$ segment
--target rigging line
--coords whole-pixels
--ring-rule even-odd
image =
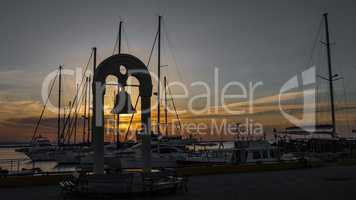
[[[122,29],[124,34],[124,38],[126,43],[128,53],[132,54],[131,53],[131,52],[129,44],[127,35],[128,35],[125,28],[124,27],[124,22],[122,25]]]
[[[81,102],[82,104],[84,93],[85,88],[87,85],[87,83],[85,83],[84,87],[82,88],[83,92],[82,90],[80,97],[79,95],[79,99],[77,99],[77,102],[74,102],[71,104],[71,108],[73,108],[75,104],[75,107],[74,112],[78,113],[78,107]],[[69,126],[67,132],[68,130],[71,138],[71,131],[73,128],[73,120],[75,119],[72,119],[70,113],[71,115],[71,111],[68,115],[69,121],[70,119],[69,124]],[[79,91],[79,89],[77,92],[78,95]],[[65,135],[68,137],[68,134]]]
[[[180,121],[180,119],[177,111],[176,108],[174,101],[174,98],[173,100],[171,90],[168,86],[168,90],[171,97],[172,105],[174,109],[176,116],[176,117],[178,121],[179,126],[179,130],[182,131],[181,119]]]
[[[118,33],[117,32],[116,37],[114,44],[112,55],[114,55],[117,48],[117,45],[119,38],[118,39],[119,35],[118,37],[119,33]]]
[[[317,104],[316,106],[318,110],[318,116],[317,114],[318,119],[317,123],[328,123],[328,118],[326,106],[328,101],[329,101],[327,94],[325,92],[325,84],[320,83],[323,81],[325,81],[325,79],[318,77],[316,80],[317,88],[318,86],[316,93],[317,91]],[[324,53],[324,48],[320,45],[317,47],[319,47],[318,52],[320,52],[321,53],[316,55],[318,55],[315,63],[317,67],[318,66],[324,66],[324,59],[322,59],[325,52]],[[321,74],[325,73],[321,70],[325,69],[323,67],[319,67],[317,70],[318,75],[319,74]],[[314,47],[315,49],[316,47],[316,46]]]
[[[320,115],[319,110],[320,110],[319,105],[320,96],[319,95],[319,84],[317,81],[316,88],[316,117],[315,115],[316,119],[316,124],[319,124],[320,123],[318,115]]]
[[[85,75],[88,69],[89,65],[90,62],[93,56],[93,51],[92,51],[87,63],[84,71],[82,77],[81,81],[78,88],[81,88],[82,85],[85,77]],[[64,134],[64,130],[68,122],[67,119],[66,119],[64,123],[64,126],[62,131],[62,135]],[[76,102],[76,101],[78,97],[78,91],[74,97],[72,102]],[[73,107],[73,106],[71,106],[71,108],[69,110],[69,115],[70,117]]]
[[[73,124],[75,119],[72,119],[76,117],[74,115],[73,117],[69,115],[67,116],[69,119],[69,123],[66,134],[64,136],[65,139],[63,140],[67,140],[68,144],[70,139],[71,135],[71,131],[73,130]],[[73,107],[75,103],[76,102],[70,102],[69,105],[69,107]],[[76,91],[77,93],[78,91],[78,87]]]
[[[116,36],[116,38],[114,44],[112,55],[114,55],[117,48],[117,47],[119,40],[119,36],[120,32],[119,31],[121,30],[118,30]],[[120,23],[122,20],[120,16],[120,18]],[[123,29],[123,22],[121,25]]]
[[[341,74],[342,84],[343,93],[344,97],[344,104],[343,108],[344,114],[346,118],[346,127],[348,132],[351,133],[352,131],[352,127],[350,117],[350,109],[349,98],[347,94],[347,87],[345,83],[344,68],[342,67],[341,67],[337,69],[339,69],[339,74]]]
[[[342,84],[344,96],[344,110],[346,118],[347,126],[348,131],[351,131],[350,119],[348,109],[349,111],[348,104],[348,100],[346,90],[344,77],[342,80]],[[342,75],[343,77],[343,74]]]
[[[86,73],[88,69],[89,65],[93,55],[93,52],[92,52],[89,58],[84,71],[82,77],[81,81],[78,87],[79,88],[81,88],[84,81],[86,77]],[[77,90],[73,100],[72,102],[76,102],[78,97],[79,90]],[[71,106],[70,111],[70,113],[73,108],[73,106]]]
[[[131,117],[130,120],[129,125],[126,132],[124,140],[125,143],[127,140],[128,134],[133,120],[135,113],[136,112],[134,112]],[[138,104],[138,101],[140,96],[138,95],[135,103],[134,109],[135,111]]]
[[[331,109],[330,108],[331,101],[331,97],[329,93],[329,86],[328,84],[324,84],[324,93],[323,91],[325,101],[329,103],[329,107],[327,103],[326,103],[324,108],[325,112],[324,113],[324,117],[326,121],[326,123],[328,119],[330,124],[332,120],[330,116]],[[320,61],[321,65],[319,66],[323,66],[324,73],[328,73],[327,71],[327,67],[324,67],[327,66],[327,60],[322,58],[326,58],[327,54],[327,51],[325,47],[321,45],[319,45],[319,46],[321,50],[321,55],[319,59],[322,61]],[[335,106],[335,113],[337,109],[337,106]]]
[[[67,140],[68,145],[69,144],[71,136],[72,136],[72,132],[74,129],[73,130],[74,125],[73,127],[74,122],[72,121],[74,121],[73,116],[70,120],[70,121],[66,135],[64,137],[65,139],[63,140]]]
[[[165,36],[166,40],[167,46],[172,57],[172,59],[174,63],[174,65],[177,70],[179,78],[182,81],[184,81],[179,67],[177,61],[176,57],[173,50],[173,45],[171,43],[169,38],[170,38],[166,27],[167,27],[164,19],[163,21],[162,19],[163,23],[163,27],[164,25],[163,31],[166,37]]]
[[[72,137],[75,126],[77,126],[78,114],[79,110],[80,112],[80,106],[78,110],[78,106],[83,103],[84,99],[84,95],[86,95],[84,89],[85,91],[88,83],[87,81],[86,81],[82,89],[81,95],[78,100],[77,102],[73,102],[73,104],[76,104],[76,109],[75,107],[74,113],[77,113],[77,115],[72,117],[69,124],[67,138],[68,144],[70,141],[71,137]],[[79,91],[80,90],[76,91],[79,92]],[[74,123],[73,121],[74,119]]]
[[[64,132],[63,133],[62,138],[64,138],[64,141],[67,140],[68,137],[70,137],[70,132],[73,126],[72,127],[73,123],[73,120],[71,116],[69,115],[65,116],[68,118],[65,118],[69,120],[69,122],[68,127],[63,127],[66,129],[62,131]],[[72,107],[74,103],[70,102],[69,106]]]
[[[159,31],[157,31],[153,44],[152,48],[151,49],[148,61],[146,66],[149,67],[149,66],[151,59],[154,49],[157,39]]]
[[[323,25],[323,19],[321,19],[319,24],[318,28],[314,41],[311,51],[311,53],[306,67],[310,67],[309,66],[312,62],[314,56],[314,52],[317,45],[319,41],[318,39],[319,39],[321,31],[321,29]]]
[[[77,115],[73,117],[75,119],[72,119],[72,124],[68,131],[67,138],[67,143],[70,144],[71,139],[73,135],[73,132],[75,132],[75,129],[77,125]]]
[[[86,73],[88,70],[89,65],[91,60],[93,56],[93,51],[92,51],[88,60],[87,65],[86,63],[85,69],[83,73],[81,81],[78,87],[79,88],[81,88],[84,81],[87,76],[86,77]],[[77,92],[76,97],[78,94]],[[74,100],[73,102],[75,102]]]
[[[71,114],[72,114],[73,109],[74,107],[74,112],[78,112],[78,110],[79,102],[83,99],[83,95],[85,94],[81,93],[81,95],[76,100],[76,102],[73,102],[70,106],[69,112],[65,121],[64,129],[62,131],[62,136],[68,137],[66,136],[69,134],[65,134],[65,129],[66,127],[68,132],[69,131],[72,129],[73,121]],[[77,92],[78,95],[79,91],[79,89]],[[67,125],[68,123],[68,127],[67,129]]]
[[[55,84],[57,78],[59,73],[59,69],[58,72],[53,81],[48,95],[44,105],[43,106],[40,116],[40,117],[36,124],[32,138],[30,143],[32,143],[34,139],[36,136],[37,131],[41,121],[43,117],[44,113],[45,110],[51,94]]]

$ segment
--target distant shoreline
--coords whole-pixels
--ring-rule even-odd
[[[23,147],[27,147],[30,145],[27,143],[3,143],[5,144],[0,144],[0,148],[12,148]]]

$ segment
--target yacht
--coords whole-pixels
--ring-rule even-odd
[[[113,151],[105,151],[104,149],[105,154],[104,159],[106,165],[110,168],[115,169],[120,168],[127,169],[142,168],[143,164],[142,150],[142,143],[138,143],[126,149],[120,149]],[[151,148],[151,160],[153,168],[176,167],[177,165],[177,160],[185,156],[185,152],[182,148],[174,146],[164,144],[160,144],[159,142],[152,141]],[[93,154],[91,153],[84,156],[81,160],[81,165],[85,166],[86,165],[93,165]]]
[[[90,147],[77,145],[73,145],[71,146],[65,146],[56,150],[53,155],[58,165],[75,164],[79,164],[81,160],[81,158],[92,151],[92,150]]]
[[[142,142],[130,148],[119,152],[114,152],[114,153],[105,157],[106,162],[110,168],[115,168],[120,167],[124,169],[139,168],[143,167],[143,159],[141,150],[142,148]],[[172,168],[177,166],[177,159],[181,159],[185,155],[184,151],[180,148],[168,145],[156,144],[151,145],[151,164],[153,168]]]
[[[211,149],[200,151],[193,151],[189,153],[184,157],[177,160],[178,163],[184,165],[209,164],[236,164],[269,163],[274,163],[280,161],[280,153],[278,148],[273,146],[267,141],[262,140],[260,141],[236,141],[233,148],[225,149]]]
[[[32,142],[30,147],[25,150],[24,151],[25,155],[29,157],[32,161],[50,161],[54,160],[52,154],[55,149],[55,148],[46,137],[39,136],[35,138],[34,138],[33,142]]]

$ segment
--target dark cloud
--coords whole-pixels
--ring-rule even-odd
[[[146,63],[154,38],[157,24],[156,13],[164,16],[163,53],[163,64],[170,65],[163,73],[171,81],[182,81],[187,85],[194,81],[204,81],[213,87],[214,83],[214,66],[219,68],[220,86],[230,81],[239,81],[247,86],[249,82],[263,81],[264,85],[256,90],[256,97],[270,96],[278,93],[280,88],[285,82],[314,63],[322,76],[327,73],[325,50],[318,40],[323,40],[323,31],[317,41],[315,51],[311,52],[323,12],[330,12],[329,18],[332,41],[336,43],[332,47],[332,60],[334,71],[344,77],[344,82],[336,82],[336,94],[338,103],[345,102],[344,88],[349,102],[356,100],[356,83],[354,77],[356,70],[354,61],[356,38],[355,12],[356,2],[351,0],[317,0],[313,1],[299,0],[267,0],[263,1],[251,0],[197,0],[193,1],[183,0],[149,0],[145,1],[133,0],[108,0],[104,1],[90,0],[36,0],[32,1],[2,0],[0,10],[0,100],[8,97],[27,98],[39,101],[41,83],[46,74],[56,69],[59,64],[64,64],[67,69],[86,65],[92,46],[98,46],[99,62],[111,54],[120,15],[125,21],[124,27],[125,33],[123,51],[133,53]],[[9,116],[10,120],[1,122],[16,125],[29,127],[37,119],[22,115],[27,113],[9,113],[1,110],[1,118]],[[54,127],[55,120],[51,118],[44,121],[45,126]],[[149,69],[155,73],[156,63],[154,58]],[[190,88],[190,95],[198,93],[200,89]],[[17,70],[22,73],[9,74],[4,71]],[[187,102],[179,102],[178,107],[185,107]],[[327,85],[322,81],[318,81],[318,85]],[[70,96],[68,92],[69,82],[65,95]],[[308,62],[313,53],[312,62]],[[16,119],[12,115],[19,115]],[[7,107],[1,104],[1,108]]]

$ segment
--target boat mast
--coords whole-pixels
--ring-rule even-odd
[[[157,106],[158,104],[157,111],[157,129],[159,135],[160,133],[160,78],[161,74],[160,70],[161,66],[161,60],[160,56],[161,52],[161,16],[158,16],[158,60],[157,64],[158,72],[158,77],[157,94]]]
[[[91,129],[92,127],[91,134],[91,139],[93,142],[94,132],[95,123],[94,116],[95,111],[94,109],[96,101],[95,99],[96,97],[96,89],[94,81],[95,80],[94,78],[96,67],[97,52],[97,48],[95,47],[92,48],[93,54],[93,72],[92,79],[93,83],[92,88],[93,96],[92,101],[93,111],[92,109]],[[89,136],[88,137],[89,139]]]
[[[165,98],[164,96],[165,104],[165,108],[164,106],[165,112],[165,135],[168,136],[168,114],[167,105],[168,107],[167,102],[168,102],[167,99],[167,80],[165,75],[164,77],[164,90]]]
[[[119,127],[120,121],[120,114],[117,114],[116,117],[116,126],[117,124],[116,131],[116,144],[117,150],[120,146],[120,134],[119,136],[120,130],[120,125]],[[121,54],[121,40],[122,34],[121,36],[122,30],[122,21],[120,21],[119,24],[118,42],[118,54]],[[120,90],[120,86],[118,82],[117,86],[118,84],[117,90],[117,94],[119,94]]]
[[[57,145],[59,146],[61,145],[60,136],[60,128],[61,124],[60,120],[61,116],[61,111],[60,113],[61,109],[61,83],[62,79],[61,75],[62,71],[62,66],[59,66],[59,82],[58,91],[59,89],[58,98],[58,108],[57,125]]]
[[[84,105],[83,122],[83,127],[82,138],[82,142],[84,145],[86,138],[85,140],[86,136],[86,122],[89,117],[89,115],[87,119],[87,98],[88,94],[87,94],[89,82],[89,77],[86,77],[85,85],[84,98]],[[89,122],[88,125],[89,127]],[[89,135],[89,132],[88,133]]]
[[[121,39],[122,35],[121,37],[122,33],[122,23],[124,22],[120,21],[119,24],[119,32],[118,47],[118,54],[121,54]]]
[[[77,104],[74,111],[75,112],[74,115],[74,136],[73,140],[74,144],[76,144],[77,130],[78,115],[77,106],[80,102],[77,101],[76,105]],[[79,92],[79,85],[78,83],[76,87],[77,93],[78,94]],[[73,105],[74,107],[74,104]]]
[[[60,134],[60,145],[65,143],[65,137],[64,137],[67,117],[66,115],[67,113],[66,107],[64,105],[63,110],[63,116],[61,122],[63,126],[62,130]],[[71,105],[71,101],[69,101],[67,106],[70,111]],[[69,120],[69,116],[68,114],[68,118]],[[69,123],[71,123],[70,121]]]
[[[330,47],[330,40],[328,22],[328,13],[324,13],[325,30],[326,38],[327,55],[328,69],[329,74],[328,79],[329,83],[330,97],[331,110],[332,128],[332,136],[335,137],[336,135],[335,115],[334,98],[334,97],[333,78],[335,77],[332,72],[331,58]]]
[[[87,118],[88,122],[87,131],[87,144],[91,143],[90,142],[90,102],[91,94],[90,96],[91,92],[90,92],[91,90],[90,85],[91,81],[90,74],[88,77],[87,89],[88,95],[88,102],[87,104],[88,108],[85,107],[85,109],[88,109],[88,114]]]

